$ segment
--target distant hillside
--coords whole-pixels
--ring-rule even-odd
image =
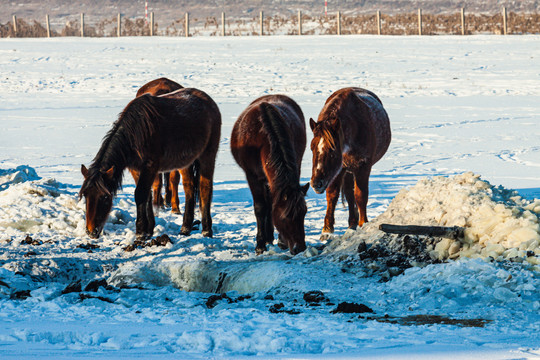
[[[285,16],[294,15],[299,10],[308,15],[324,15],[324,0],[236,0],[232,1],[222,0],[156,0],[148,2],[149,11],[155,12],[156,16],[163,24],[182,18],[184,13],[188,12],[196,17],[218,16],[223,11],[231,18],[251,18],[257,16],[262,9],[268,16],[278,15]],[[68,20],[83,12],[90,22],[112,17],[119,13],[129,18],[144,17],[144,0],[87,0],[83,1],[61,0],[5,0],[0,3],[0,23],[11,21],[13,15],[28,20],[41,20],[48,13],[51,17],[51,21],[59,22]],[[457,12],[464,6],[469,13],[495,14],[500,12],[503,6],[507,7],[508,11],[521,12],[538,12],[540,8],[540,1],[536,0],[511,1],[503,0],[482,0],[474,1],[452,0],[376,0],[372,1],[362,0],[357,1],[349,0],[328,0],[328,13],[333,14],[339,10],[346,14],[365,14],[380,10],[384,13],[393,14],[414,12],[421,7],[425,13],[438,14],[445,14]]]

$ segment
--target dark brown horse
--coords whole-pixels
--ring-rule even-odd
[[[212,222],[210,214],[215,160],[220,140],[221,116],[216,103],[205,93],[197,89],[185,88],[160,97],[156,97],[146,94],[134,99],[128,104],[103,140],[101,147],[89,168],[82,165],[81,169],[84,179],[79,195],[86,197],[86,232],[93,238],[99,237],[112,206],[112,200],[121,185],[123,172],[125,168],[136,169],[140,175],[135,190],[135,200],[137,209],[136,236],[142,238],[152,237],[155,222],[150,188],[153,182],[159,172],[186,168],[198,160],[200,164],[200,196],[202,220],[202,235],[212,237]],[[194,173],[188,172],[183,180],[186,202],[181,233],[187,235],[192,231],[194,212]]]
[[[333,93],[327,100],[319,115],[317,122],[310,118],[310,126],[314,135],[311,145],[313,156],[313,163],[311,184],[316,193],[323,193],[326,189],[327,209],[324,224],[323,233],[332,233],[334,229],[334,213],[341,188],[349,206],[349,228],[354,229],[368,221],[366,212],[369,178],[372,166],[384,155],[388,148],[391,140],[391,132],[389,118],[379,98],[373,93],[367,90],[359,88],[344,88]]]
[[[156,209],[161,206],[170,205],[173,213],[180,213],[179,207],[178,186],[180,179],[180,173],[176,170],[162,174],[158,174],[152,186],[153,192],[153,204]],[[163,77],[151,81],[142,86],[136,93],[136,98],[146,93],[155,96],[161,96],[182,88],[183,86],[169,79]],[[136,183],[137,183],[139,176],[138,171],[130,169],[130,171]],[[164,182],[165,184],[165,200],[161,194],[161,189]]]
[[[151,81],[142,86],[136,93],[136,98],[146,93],[151,95],[156,96],[164,95],[179,89],[183,88],[183,86],[167,78],[163,77]]]
[[[307,210],[305,198],[309,183],[302,187],[299,183],[301,163],[306,144],[305,120],[300,107],[291,99],[282,95],[267,95],[254,100],[240,115],[234,126],[231,137],[231,150],[236,161],[244,171],[252,194],[257,225],[256,252],[260,254],[267,250],[266,244],[272,244],[274,239],[274,224],[279,233],[279,246],[284,249],[288,248],[293,255],[306,250],[304,220]]]

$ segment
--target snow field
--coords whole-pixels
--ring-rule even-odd
[[[4,39],[0,44],[0,82],[5,90],[0,96],[0,251],[0,353],[3,358],[253,358],[408,358],[536,358],[540,355],[538,241],[539,113],[537,36],[507,37],[474,36],[468,37],[276,37],[263,38],[191,39],[158,38],[86,39]],[[336,214],[336,236],[328,242],[319,239],[326,206],[324,196],[309,192],[305,227],[308,250],[295,258],[273,246],[264,256],[254,256],[255,221],[250,194],[243,175],[230,155],[228,139],[236,117],[255,97],[270,93],[286,93],[300,104],[307,119],[315,118],[330,92],[349,85],[365,87],[380,95],[392,122],[393,140],[387,155],[375,166],[370,183],[369,223],[361,233],[346,232],[347,210],[339,205]],[[173,244],[123,251],[135,241],[133,182],[127,175],[101,239],[91,241],[84,234],[84,203],[78,199],[81,163],[89,164],[114,119],[143,83],[161,76],[204,90],[217,101],[223,116],[222,140],[217,162],[213,208],[214,239],[203,238],[199,231],[186,238],[178,235],[182,219],[166,210],[158,213],[155,236],[168,234]],[[379,246],[381,221],[467,227],[465,239],[430,242],[420,254],[429,261],[396,271],[384,258],[361,260],[358,245]],[[365,304],[373,313],[331,313],[343,302]],[[303,299],[306,292],[320,290],[328,298],[315,306]],[[309,181],[312,156],[307,149],[302,168],[302,181]],[[79,282],[80,290],[66,291]]]

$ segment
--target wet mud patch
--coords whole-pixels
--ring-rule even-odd
[[[148,241],[144,240],[137,240],[132,244],[124,248],[124,251],[129,252],[136,250],[134,249],[139,249],[148,247],[157,246],[165,246],[168,244],[172,244],[172,242],[168,235],[164,234],[159,236]]]
[[[438,315],[411,315],[403,317],[393,317],[387,315],[383,317],[367,317],[366,320],[374,320],[378,322],[396,324],[407,326],[439,325],[450,325],[462,327],[472,327],[483,328],[487,324],[491,322],[491,320],[483,319],[459,319],[446,317]]]
[[[207,298],[205,304],[208,309],[211,309],[218,305],[219,302],[224,301],[229,304],[236,303],[247,300],[252,298],[252,296],[250,295],[242,295],[235,298],[236,297],[230,297],[229,295],[225,294],[214,294]]]
[[[330,312],[334,314],[339,313],[375,313],[372,309],[367,306],[363,304],[352,303],[346,302],[342,302],[338,304],[337,308]]]
[[[392,277],[403,273],[406,269],[417,266],[425,266],[431,264],[441,263],[440,259],[434,259],[430,256],[430,252],[442,238],[430,236],[418,235],[406,235],[386,234],[371,243],[361,242],[358,246],[357,250],[359,258],[367,267],[375,272],[381,273],[381,281],[387,281]]]

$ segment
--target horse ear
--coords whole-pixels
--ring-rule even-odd
[[[310,183],[309,182],[305,184],[306,185],[301,186],[301,190],[304,196],[306,196],[310,186]]]
[[[111,180],[113,178],[114,170],[114,166],[112,166],[109,170],[105,171],[100,171],[105,175],[106,175],[109,180]]]
[[[83,163],[81,166],[81,172],[84,178],[86,179],[88,176],[88,170]]]
[[[334,117],[330,122],[331,127],[336,131],[339,131],[341,127],[341,122],[339,118],[338,117]]]
[[[316,122],[311,118],[309,120],[310,127],[312,131],[313,131],[316,126]]]

